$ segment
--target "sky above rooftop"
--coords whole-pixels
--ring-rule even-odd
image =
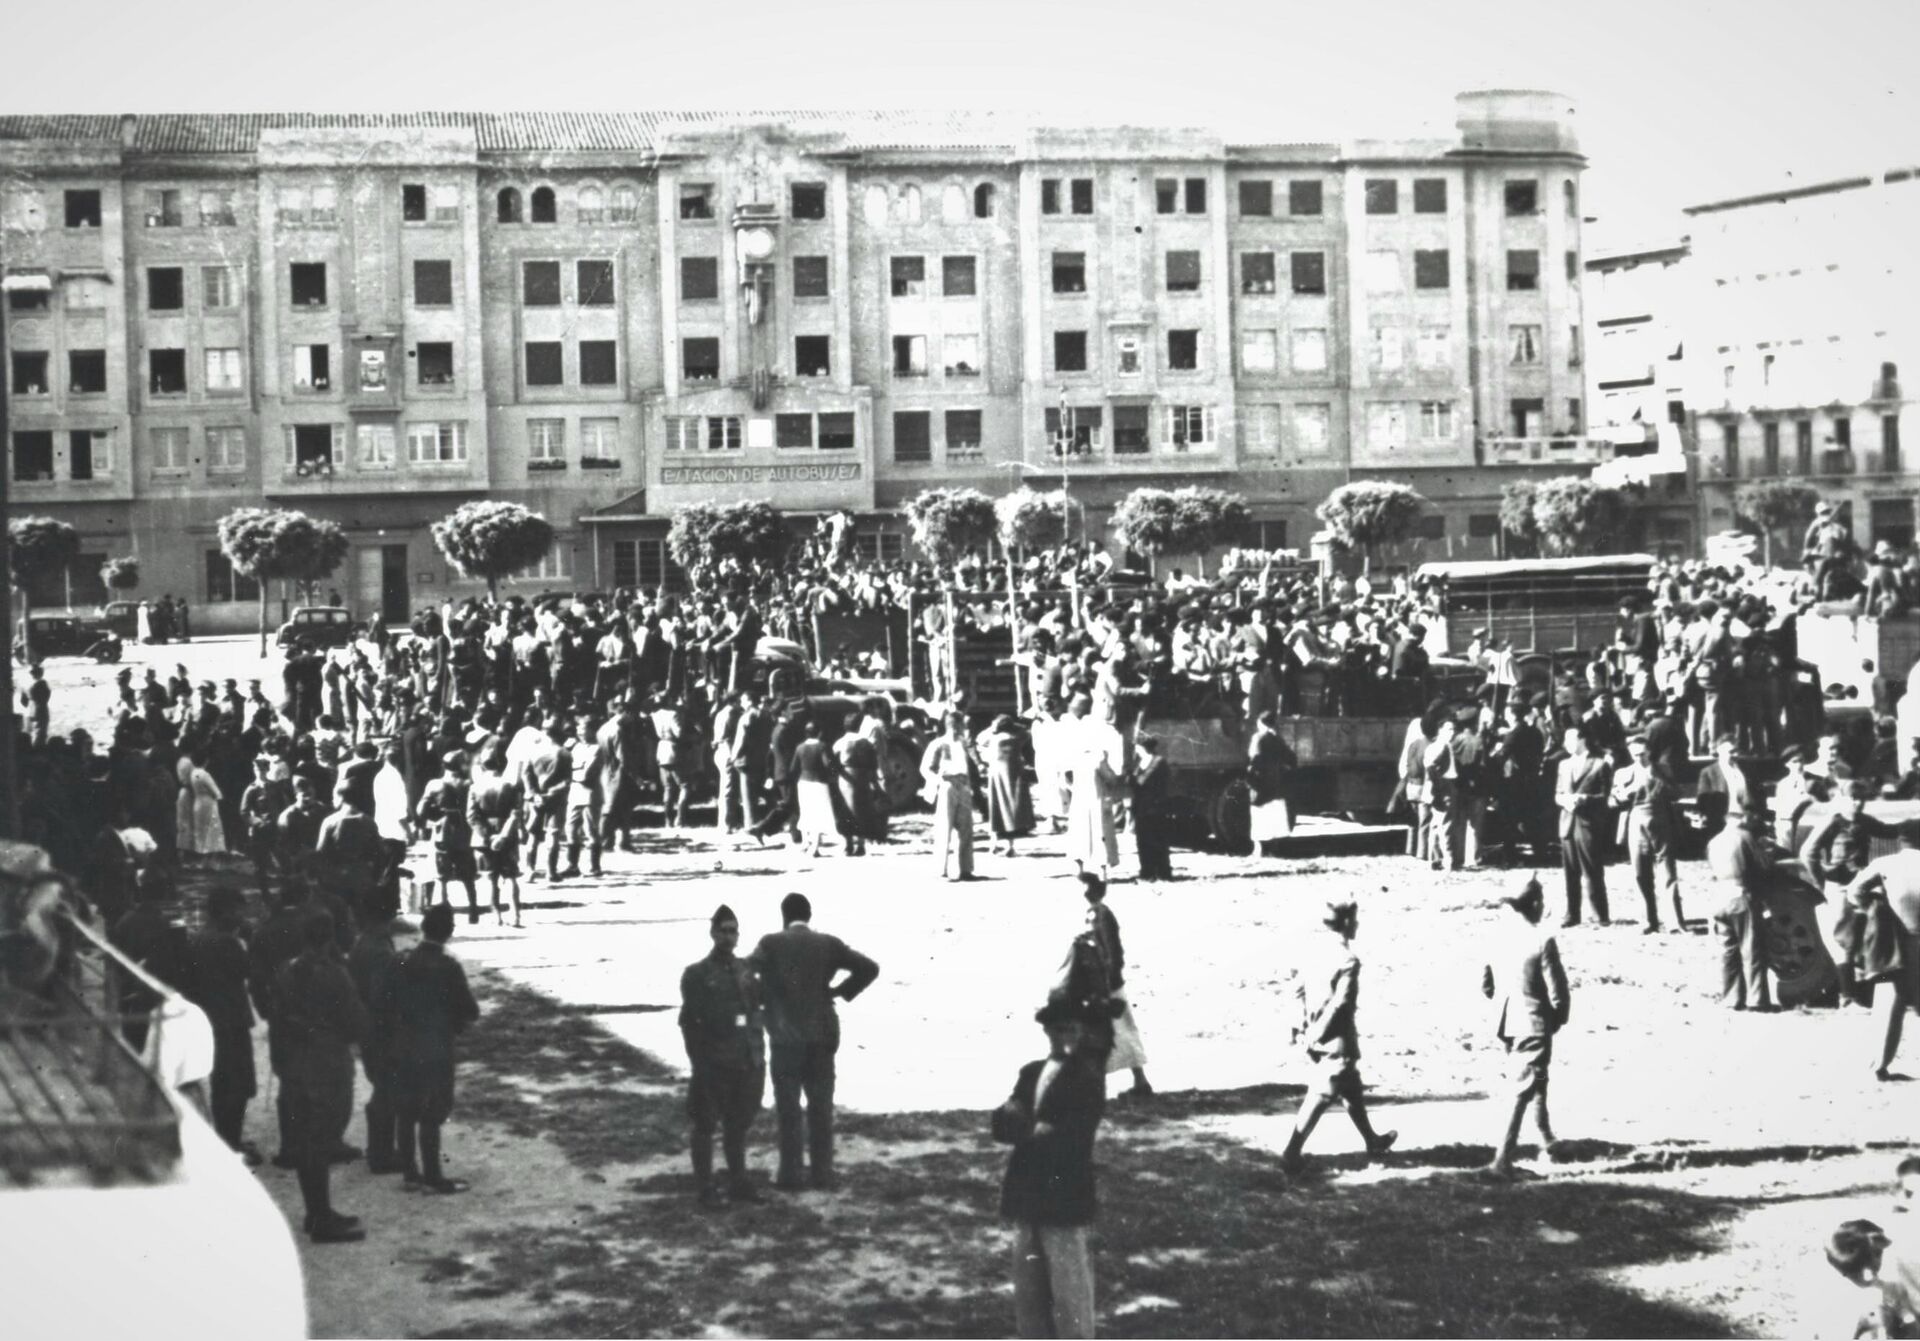
[[[551,0],[507,6],[436,0],[338,0],[325,6],[233,5],[231,0],[173,0],[148,7],[72,0],[57,5],[11,6],[0,112],[546,110],[766,107],[1014,108],[1057,121],[1257,128],[1292,141],[1451,136],[1453,93],[1470,88],[1549,88],[1572,98],[1588,169],[1589,248],[1660,240],[1686,231],[1681,206],[1920,159],[1920,78],[1911,73],[1920,9],[1912,0],[1614,0],[1576,4],[1506,0],[1360,0],[1311,6],[1207,0],[981,0],[933,5],[904,0],[678,0]]]

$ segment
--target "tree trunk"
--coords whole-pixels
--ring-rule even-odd
[[[497,576],[490,574],[486,578],[490,604],[497,604]]]
[[[32,659],[30,614],[31,616],[31,598],[26,584],[24,580],[20,583],[19,624],[20,657],[24,665],[31,665]]]
[[[1768,570],[1772,568],[1771,552],[1773,532],[1771,527],[1762,527],[1763,551],[1763,564]]]
[[[1197,576],[1204,580],[1206,577],[1206,555],[1204,551],[1196,552],[1196,568]]]
[[[268,583],[265,578],[260,578],[259,584],[259,654],[261,659],[267,658],[267,633],[269,604]]]

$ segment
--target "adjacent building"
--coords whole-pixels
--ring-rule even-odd
[[[1434,502],[1406,559],[1490,555],[1505,481],[1603,463],[1614,443],[1586,431],[1578,147],[1566,101],[1545,92],[1463,93],[1452,139],[1308,144],[1171,129],[1059,129],[990,113],[0,117],[0,266],[32,285],[7,299],[14,506],[66,517],[86,538],[74,599],[96,596],[99,556],[138,553],[144,594],[184,595],[205,627],[251,619],[255,590],[220,557],[214,525],[236,505],[293,506],[343,522],[354,550],[336,585],[360,609],[399,617],[422,599],[465,588],[433,549],[427,526],[464,499],[506,497],[547,514],[562,538],[530,582],[552,589],[672,582],[664,541],[675,508],[699,500],[766,497],[797,518],[850,511],[863,550],[890,558],[906,545],[901,504],[929,485],[1069,487],[1096,533],[1130,488],[1204,482],[1244,493],[1256,517],[1245,543],[1305,547],[1319,501],[1350,478],[1402,478]]]

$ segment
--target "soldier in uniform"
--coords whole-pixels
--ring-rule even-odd
[[[370,896],[365,923],[348,955],[348,968],[362,1005],[370,1012],[372,1026],[360,1044],[361,1063],[372,1092],[364,1109],[367,1134],[366,1158],[369,1171],[376,1175],[400,1172],[401,1166],[397,1149],[398,1123],[393,1101],[394,1078],[389,1033],[375,1011],[382,991],[397,962],[396,939],[412,927],[398,920],[398,899],[384,889]]]
[[[357,1218],[335,1211],[330,1198],[330,1167],[340,1132],[350,1118],[354,1093],[352,1045],[366,1036],[368,1017],[336,945],[333,918],[324,909],[309,909],[302,924],[302,952],[280,970],[274,986],[275,1020],[286,1041],[284,1079],[294,1160],[306,1212],[304,1227],[311,1241],[320,1244],[358,1241],[366,1236]]]
[[[207,899],[208,925],[190,940],[188,950],[190,970],[181,991],[207,1014],[214,1037],[214,1060],[210,1080],[210,1108],[215,1131],[233,1150],[242,1153],[249,1165],[260,1163],[259,1153],[243,1140],[245,1110],[257,1088],[251,1032],[255,1018],[248,999],[249,960],[244,942],[244,897],[239,889],[224,886],[213,889]]]
[[[453,909],[444,901],[428,909],[420,922],[424,940],[398,961],[386,980],[377,1011],[377,1028],[389,1031],[395,1105],[399,1121],[399,1160],[406,1185],[430,1192],[449,1194],[467,1191],[467,1183],[446,1177],[442,1165],[441,1129],[453,1106],[455,1063],[454,1038],[480,1017],[462,966],[445,951],[454,927]]]
[[[713,1182],[713,1136],[716,1125],[721,1129],[731,1200],[757,1203],[763,1199],[747,1178],[746,1138],[763,1099],[765,1080],[764,1025],[759,977],[752,964],[735,956],[740,927],[733,911],[723,903],[711,917],[712,952],[684,970],[681,982],[682,1007],[679,1021],[692,1072],[688,1095],[692,1132],[692,1162],[702,1205],[720,1205],[721,1193]]]

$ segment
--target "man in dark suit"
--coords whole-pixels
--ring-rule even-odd
[[[1512,1062],[1512,1108],[1501,1145],[1487,1173],[1503,1181],[1514,1177],[1513,1158],[1528,1106],[1533,1105],[1545,1155],[1555,1143],[1548,1110],[1548,1084],[1554,1034],[1566,1024],[1570,1007],[1570,991],[1553,936],[1540,932],[1539,924],[1544,908],[1543,889],[1537,880],[1529,880],[1520,894],[1504,900],[1521,921],[1509,924],[1512,933],[1495,960],[1483,968],[1482,993],[1496,1003],[1496,1033]]]
[[[248,999],[248,955],[243,941],[245,896],[236,888],[221,885],[210,892],[207,902],[208,925],[189,941],[190,970],[181,991],[206,1013],[214,1035],[214,1061],[210,1079],[210,1107],[215,1132],[234,1150],[243,1154],[249,1164],[258,1164],[261,1156],[243,1140],[245,1110],[257,1087],[251,1031],[255,1018]]]
[[[790,893],[781,902],[784,930],[763,937],[749,961],[760,977],[765,994],[780,1144],[776,1186],[787,1191],[801,1188],[803,1162],[801,1097],[805,1096],[806,1159],[813,1188],[826,1189],[833,1187],[833,1097],[839,1024],[833,998],[852,1001],[878,977],[878,965],[833,936],[812,930],[810,901],[802,894]]]
[[[1541,765],[1545,749],[1543,737],[1530,718],[1528,706],[1519,695],[1513,695],[1505,705],[1506,726],[1489,758],[1489,769],[1499,811],[1502,845],[1514,851],[1523,843],[1536,851],[1544,844],[1539,822],[1542,812],[1538,799]]]
[[[369,1171],[377,1175],[397,1173],[401,1169],[397,1147],[398,1120],[393,1103],[395,1081],[389,1024],[376,1015],[360,1047],[362,1066],[371,1090],[364,1111],[367,1133],[366,1157]],[[408,924],[398,922],[399,904],[396,890],[380,889],[369,895],[365,922],[348,955],[348,968],[363,1007],[374,1013],[398,959],[394,940]]]
[[[454,1106],[455,1037],[478,1019],[480,1013],[460,964],[444,949],[455,928],[452,907],[444,901],[426,910],[420,927],[425,940],[400,957],[385,979],[377,1014],[389,1036],[394,1078],[394,1104],[398,1119],[398,1155],[404,1182],[428,1192],[448,1194],[466,1191],[467,1183],[445,1177],[441,1159],[441,1128]]]
[[[1097,1207],[1093,1145],[1105,1103],[1104,1049],[1096,1041],[1104,1037],[1084,1008],[1057,991],[1035,1017],[1047,1032],[1049,1055],[1021,1067],[1011,1098],[992,1114],[993,1139],[1013,1146],[1003,1183],[1000,1214],[1015,1225],[1014,1289],[1017,1332],[1022,1337],[1091,1337],[1094,1333],[1094,1292],[1088,1232]]]
[[[288,1123],[293,1159],[306,1209],[305,1230],[315,1244],[357,1241],[365,1237],[357,1218],[337,1212],[330,1199],[330,1168],[340,1133],[351,1116],[354,1089],[351,1045],[365,1036],[368,1018],[337,948],[332,916],[323,910],[310,907],[302,924],[303,947],[299,955],[279,969],[273,992],[275,1026],[285,1039],[282,1079],[288,1093]]]
[[[1567,906],[1562,926],[1576,926],[1581,919],[1581,882],[1584,875],[1597,920],[1604,927],[1610,922],[1600,844],[1605,825],[1612,770],[1606,761],[1590,753],[1590,743],[1581,729],[1569,728],[1564,737],[1568,757],[1560,762],[1556,777],[1555,800],[1560,812],[1559,825]]]
[[[732,600],[733,618],[727,631],[709,642],[708,651],[714,665],[726,668],[726,678],[722,685],[724,691],[737,692],[747,687],[752,678],[753,658],[763,631],[762,617],[744,595],[736,595]]]

